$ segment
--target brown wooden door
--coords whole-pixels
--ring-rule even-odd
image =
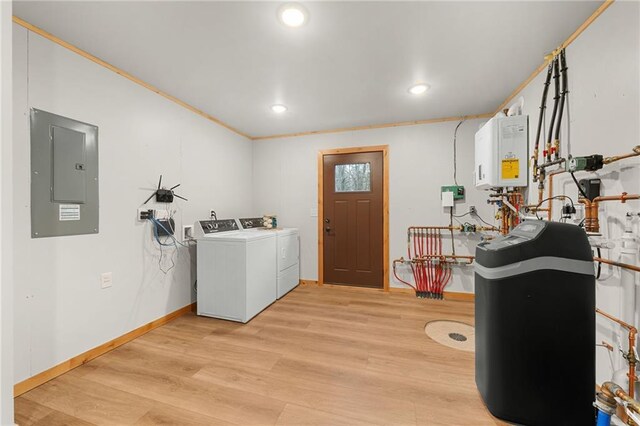
[[[323,156],[323,253],[324,263],[323,268],[324,282],[383,288],[383,152],[365,152],[365,153],[333,154]]]

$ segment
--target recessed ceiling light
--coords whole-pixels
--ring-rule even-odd
[[[308,13],[306,9],[300,5],[295,3],[288,3],[281,6],[278,10],[278,19],[285,25],[289,27],[299,27],[303,25],[308,19]]]
[[[425,93],[429,88],[428,84],[420,83],[412,86],[407,90],[413,95],[419,95]]]
[[[276,104],[271,106],[272,111],[276,113],[284,113],[286,110],[287,112],[287,107],[283,105],[279,104]]]

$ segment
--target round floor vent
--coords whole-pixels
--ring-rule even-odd
[[[473,326],[461,322],[445,320],[437,320],[429,322],[425,326],[425,332],[427,336],[436,342],[445,346],[455,349],[471,352],[475,352],[475,330]]]

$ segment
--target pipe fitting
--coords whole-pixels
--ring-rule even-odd
[[[602,399],[604,401],[603,404],[608,404],[612,399],[615,403],[615,397],[619,398],[624,401],[626,408],[636,413],[640,413],[640,402],[634,399],[628,394],[618,385],[612,382],[604,382],[601,388],[601,393],[604,395]],[[601,399],[597,397],[597,402]]]
[[[621,155],[603,158],[603,164],[610,164],[617,161],[624,159],[633,157],[638,156],[640,156],[640,144],[632,148],[632,153]]]
[[[604,412],[609,415],[614,415],[616,412],[617,403],[613,395],[608,392],[605,392],[603,387],[601,392],[596,393],[596,401],[594,405],[597,409]]]

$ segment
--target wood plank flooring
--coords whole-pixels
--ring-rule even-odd
[[[436,319],[451,319],[473,324],[473,304],[466,302],[420,300],[410,294],[334,286],[301,286],[245,325],[214,319],[186,315],[33,390],[16,399],[16,422],[20,425],[369,425],[489,425],[502,424],[492,418],[482,403],[474,384],[473,354],[444,347],[425,336],[423,328],[426,322]]]

